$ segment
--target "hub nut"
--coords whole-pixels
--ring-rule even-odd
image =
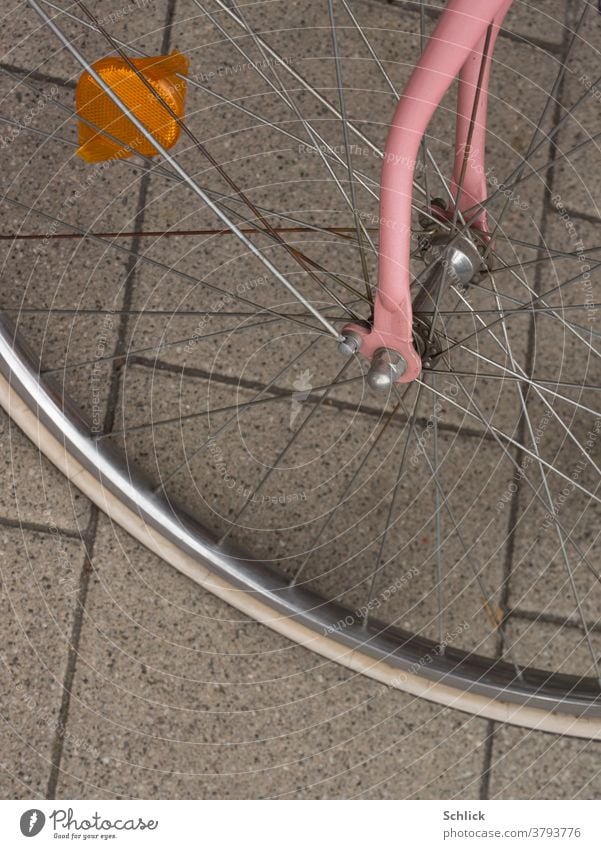
[[[424,262],[428,266],[437,261],[441,269],[446,268],[445,278],[449,284],[457,286],[464,286],[470,283],[482,267],[482,259],[476,245],[466,237],[452,238],[446,233],[439,233],[423,240],[421,247]]]
[[[386,391],[390,391],[393,383],[406,372],[407,365],[406,361],[400,353],[392,349],[384,348],[375,350],[367,377],[368,384],[375,391],[381,392]]]
[[[363,341],[361,336],[357,333],[355,331],[349,330],[344,335],[341,341],[339,342],[338,347],[339,352],[345,356],[352,356],[358,352]]]

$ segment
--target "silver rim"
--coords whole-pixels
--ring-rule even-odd
[[[324,599],[303,587],[291,586],[288,578],[273,568],[249,559],[232,548],[217,547],[212,536],[181,509],[154,491],[150,483],[130,467],[125,474],[121,457],[90,438],[90,424],[51,381],[40,382],[34,358],[24,347],[7,321],[3,318],[0,328],[0,368],[11,387],[31,410],[36,410],[39,420],[104,488],[111,492],[148,525],[231,585],[258,598],[277,614],[289,617],[319,635],[329,635],[337,642],[403,672],[419,671],[430,680],[460,690],[507,702],[591,719],[601,716],[601,700],[596,679],[551,674],[542,670],[522,669],[518,679],[513,665],[451,649],[441,654],[437,642],[416,637],[371,618],[365,628],[352,610]],[[426,666],[423,657],[434,658]]]
[[[267,223],[275,209],[254,203],[225,173],[232,195],[203,187],[170,153],[147,167],[177,188],[187,186],[244,245],[243,262],[257,259],[293,299],[287,302],[235,295],[246,312],[216,306],[216,318],[230,317],[237,326],[163,342],[119,348],[110,356],[65,362],[40,374],[35,357],[26,353],[8,318],[2,319],[2,372],[27,407],[103,487],[160,534],[229,583],[323,637],[408,673],[483,697],[576,716],[597,717],[601,706],[597,627],[588,588],[582,592],[582,573],[595,585],[601,583],[589,545],[575,535],[570,511],[598,505],[598,466],[593,453],[599,433],[598,390],[593,375],[599,334],[591,320],[597,307],[584,287],[601,263],[596,247],[567,246],[559,236],[524,239],[507,225],[517,215],[516,193],[543,186],[549,171],[584,143],[558,153],[552,142],[594,90],[594,85],[553,116],[587,9],[565,38],[563,60],[521,159],[487,201],[497,242],[491,250],[479,245],[458,215],[445,224],[438,221],[432,196],[449,191],[429,141],[423,146],[423,180],[416,191],[416,332],[424,348],[424,375],[406,394],[395,389],[377,410],[363,399],[364,382],[388,388],[396,363],[382,360],[381,374],[367,373],[348,338],[340,345],[346,360],[334,352],[345,319],[368,317],[373,288],[374,231],[360,205],[377,199],[377,183],[359,159],[352,141],[360,141],[371,155],[380,153],[361,120],[349,119],[344,30],[354,33],[392,99],[398,90],[347,0],[324,4],[331,37],[333,90],[325,95],[270,45],[268,37],[250,26],[237,4],[217,2],[219,18],[196,0],[194,4],[236,54],[248,58],[251,48],[265,60],[258,70],[261,83],[288,108],[298,127],[272,124],[241,100],[234,108],[296,143],[303,139],[338,194],[347,217],[344,234],[301,213],[285,212],[280,228]],[[132,469],[131,437],[147,431],[154,452],[154,431],[199,416],[198,412],[136,424],[124,424],[99,433],[65,398],[65,387],[51,380],[53,371],[66,379],[77,370],[116,363],[126,371],[135,357],[149,353],[153,376],[162,350],[214,339],[223,348],[249,328],[258,335],[257,349],[242,352],[249,362],[274,341],[261,337],[270,321],[277,342],[292,340],[285,369],[264,369],[256,383],[240,381],[222,352],[222,376],[208,368],[206,391],[218,394],[229,385],[234,399],[208,408],[209,436],[186,448],[176,467],[158,468],[159,485]],[[485,476],[503,465],[505,488],[498,491],[497,513],[511,514],[517,527],[520,510],[541,512],[565,575],[559,591],[573,594],[573,608],[556,616],[556,624],[577,629],[586,658],[576,673],[552,674],[520,659],[509,631],[508,575],[494,578],[491,592],[486,569],[499,554],[493,543],[482,561],[478,549],[483,531],[465,531],[465,521],[484,489],[470,489],[469,476],[479,472],[465,452],[465,469],[448,459],[462,435],[472,433]],[[282,398],[292,404],[288,440],[272,462],[257,456],[259,479],[222,518],[221,532],[185,515],[168,492],[180,473],[192,475],[191,462],[224,429],[219,418],[225,411],[237,427],[242,412],[269,409]],[[296,447],[329,404],[353,424],[360,413],[373,415],[376,423],[361,445],[359,467],[340,466],[345,491],[333,508],[323,506],[312,518],[287,520],[274,528],[249,519],[255,497],[267,481],[278,480],[289,450]],[[427,520],[406,533],[412,542],[429,525],[432,537],[429,593],[437,598],[437,611],[429,617],[427,633],[399,630],[379,621],[371,607],[390,562],[390,536],[410,526],[412,498],[422,510],[427,482],[433,503],[425,508]],[[360,474],[389,423],[402,423],[404,438],[388,456],[399,468],[390,482],[381,466],[368,477],[374,504],[359,511],[360,524],[368,516],[385,519],[366,545],[336,561],[324,542],[343,540],[347,531],[334,531],[342,506],[365,491]],[[271,566],[290,557],[241,555],[248,549],[233,542],[238,531],[294,533],[302,523],[316,525],[291,573]],[[474,649],[457,648],[447,612],[462,592],[446,585],[461,564],[467,568],[464,583],[478,596],[489,631],[474,636]],[[375,564],[365,577],[349,577],[350,589],[366,586],[366,603],[351,609],[308,585],[342,574],[342,567],[370,554]],[[534,367],[538,351],[518,347],[543,324],[545,336],[560,335],[563,347],[578,346],[580,359],[566,355],[551,374]],[[324,368],[322,385],[283,390],[278,381],[292,365],[319,350],[327,365],[336,364],[335,377]],[[286,227],[315,234],[318,254],[338,237],[353,256],[354,267],[333,272],[301,240],[279,235]],[[31,216],[129,256],[137,252],[21,201],[12,194],[5,202]],[[329,115],[343,143],[338,149],[319,122],[308,122],[282,78],[284,72]],[[48,21],[53,2],[29,2],[85,69],[91,66],[61,29],[65,19],[91,30],[99,28],[94,16],[58,15],[59,26]],[[146,254],[135,261],[212,294],[229,295],[228,289]],[[298,265],[284,275],[272,260],[275,248]],[[56,134],[16,123],[20,132],[52,140]],[[572,221],[562,198],[552,198],[559,221]],[[296,354],[293,332],[309,334],[310,344]],[[399,517],[399,495],[407,481],[414,487]],[[271,240],[271,248],[257,248],[253,240],[258,229]],[[324,558],[324,573],[312,577],[306,564]],[[517,409],[515,420],[504,420],[509,392]],[[467,510],[457,513],[457,494],[464,485]],[[128,445],[123,455],[108,446],[114,436]],[[565,668],[573,650],[559,663],[551,652],[550,668]],[[490,637],[496,642],[486,658],[477,653]],[[570,510],[558,498],[562,486],[570,490]],[[205,95],[211,90],[197,79],[188,84]],[[554,155],[541,164],[535,157],[543,148]],[[424,37],[424,4],[415,18]],[[192,147],[204,152],[204,143],[191,134]],[[526,608],[532,621],[553,622]],[[406,543],[393,552],[400,567]],[[40,308],[49,317],[70,310]],[[9,310],[26,317],[37,308]],[[437,264],[455,252],[441,274]],[[501,386],[483,397],[479,387]],[[575,284],[580,284],[581,299],[570,296]],[[275,334],[279,321],[292,331]],[[106,35],[113,50],[125,46]],[[440,423],[441,403],[450,421]],[[227,27],[245,34],[239,41]],[[168,318],[181,314],[167,307]]]

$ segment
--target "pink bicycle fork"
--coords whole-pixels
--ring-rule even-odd
[[[379,251],[378,287],[374,301],[373,325],[369,328],[354,324],[346,325],[342,334],[354,334],[362,355],[374,360],[374,355],[391,354],[395,363],[394,380],[402,384],[415,380],[421,374],[421,357],[413,343],[413,318],[410,285],[411,224],[413,183],[421,142],[432,116],[454,79],[459,75],[454,170],[451,186],[454,204],[462,213],[470,210],[470,227],[487,232],[486,210],[478,207],[487,197],[487,189],[484,164],[488,89],[493,48],[500,26],[513,0],[449,0],[399,101],[391,123],[385,148],[380,190]],[[486,46],[486,61],[482,62]]]

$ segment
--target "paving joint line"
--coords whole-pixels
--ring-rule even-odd
[[[61,77],[35,70],[30,70],[21,66],[0,62],[0,68],[19,75],[25,76],[42,83],[49,84],[54,84],[64,88],[75,90],[78,81]],[[530,36],[502,28],[498,37],[532,47],[536,47],[548,53],[553,55],[562,47],[562,43]],[[413,13],[420,13],[420,4],[411,0],[363,0],[367,6],[373,3],[401,9]],[[441,10],[431,8],[426,6],[424,10],[426,17],[433,19],[439,17]],[[170,30],[172,26],[173,18],[168,25]],[[168,11],[172,8],[173,3],[170,3]]]
[[[76,540],[83,541],[86,531],[79,532],[74,530],[62,528],[57,526],[50,527],[44,524],[26,520],[14,519],[0,515],[0,527],[4,527],[12,529],[29,531],[35,533],[53,535]]]
[[[86,550],[80,574],[79,584],[72,626],[66,665],[62,686],[62,695],[50,757],[51,766],[48,781],[46,795],[46,799],[55,799],[57,794],[57,788],[60,776],[64,745],[69,718],[69,713],[83,624],[83,618],[87,601],[90,579],[93,572],[92,557],[95,544],[99,510],[93,505],[89,524],[85,534],[81,536]]]
[[[55,799],[60,776],[64,749],[65,730],[68,725],[72,689],[75,678],[85,609],[87,601],[90,579],[94,569],[92,560],[97,534],[100,510],[93,504],[85,541],[86,553],[81,571],[77,601],[63,684],[63,695],[59,712],[59,720],[52,747],[52,763],[47,788],[47,799]],[[132,239],[132,252],[128,259],[124,287],[123,308],[128,308],[133,300],[134,290],[138,268],[140,237],[136,236]],[[105,429],[111,429],[115,419],[121,382],[121,369],[114,365],[112,369],[110,389],[104,423]],[[135,221],[137,230],[143,229],[143,224],[150,181],[150,172],[148,168],[143,175],[140,184]],[[177,0],[169,0],[160,50],[163,55],[168,52]],[[115,354],[120,353],[127,330],[129,315],[123,314],[120,321],[115,344]]]
[[[534,622],[542,622],[548,624],[553,624],[562,627],[579,630],[584,634],[584,629],[581,622],[569,616],[564,616],[542,611],[535,611],[519,608],[509,608],[507,612],[507,617]],[[594,622],[587,621],[588,629],[597,633],[601,633],[601,620]]]
[[[492,770],[493,752],[493,744],[495,732],[495,722],[492,720],[487,720],[487,727],[484,745],[484,750],[483,765],[480,782],[479,797],[480,800],[489,800],[490,796],[490,782]]]
[[[188,366],[179,366],[159,360],[150,360],[142,357],[135,356],[128,358],[127,363],[121,363],[120,368],[135,365],[147,369],[164,371],[197,379],[210,379],[221,385],[235,385],[251,391],[259,391],[265,388],[264,384],[258,381],[245,380]],[[362,407],[352,402],[327,398],[322,405],[345,411],[358,412],[379,419],[386,415],[386,411],[382,409],[373,407]],[[495,438],[487,432],[443,422],[438,422],[439,431],[452,433],[470,438],[480,439],[496,444]],[[292,391],[281,387],[271,386],[268,391],[273,397],[292,398]],[[415,422],[425,427],[430,419],[426,417],[418,417]],[[320,396],[309,395],[306,400],[312,399],[318,401]],[[407,421],[402,417],[399,421]],[[109,437],[107,432],[104,436]]]
[[[570,217],[585,221],[597,225],[601,225],[601,217],[593,215],[589,213],[579,211],[574,209],[570,207],[566,207],[566,212]]]
[[[499,605],[502,610],[508,609],[509,603],[511,579],[513,573],[518,525],[520,498],[522,487],[522,477],[517,483],[515,492],[512,497],[507,523],[507,537],[501,589],[499,595]],[[494,745],[498,725],[497,721],[489,721],[481,778],[481,792],[486,794],[486,798],[490,798],[490,786],[494,765]],[[542,250],[548,231],[549,216],[551,211],[551,198],[553,194],[554,175],[552,165],[543,192],[540,229]],[[531,317],[525,363],[525,375],[531,375],[534,363],[535,348],[534,317]],[[564,6],[564,34],[561,47],[562,64],[565,65],[569,47],[568,6]],[[562,109],[561,103],[566,79],[565,74],[559,85],[553,110],[553,126],[560,120]],[[533,288],[535,294],[540,294],[542,279],[542,270],[540,262],[536,267]],[[517,441],[523,445],[526,429],[526,420],[522,411],[519,422]],[[504,630],[499,629],[497,641],[497,654],[499,658],[503,657],[505,642]],[[557,139],[552,139],[549,145],[549,160],[554,161],[557,154]],[[515,461],[520,467],[525,453],[518,448],[515,453]],[[529,386],[523,396],[523,403],[527,408],[529,391]],[[522,384],[518,384],[517,391],[521,392]]]
[[[529,46],[537,47],[549,53],[554,54],[563,47],[564,40],[555,41],[528,36],[512,30],[501,28],[498,36],[507,40],[517,42]],[[384,5],[414,13],[420,13],[421,8],[421,4],[413,0],[363,0],[367,6],[373,3],[377,5]],[[424,10],[425,16],[430,19],[437,19],[440,15],[442,8],[435,8],[425,5]]]
[[[0,62],[0,69],[24,77],[46,84],[53,84],[65,88],[75,90],[78,81],[63,78],[32,69],[30,70],[21,66],[11,64],[11,63]]]

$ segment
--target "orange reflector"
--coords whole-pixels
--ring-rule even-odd
[[[163,147],[170,148],[175,144],[180,132],[179,124],[156,96],[151,92],[124,59],[117,56],[102,59],[92,64],[94,70]],[[113,102],[89,74],[85,71],[79,78],[76,91],[77,114],[140,154],[151,156],[157,153],[156,149]],[[186,82],[175,75],[188,73],[188,59],[180,53],[174,51],[171,55],[129,60],[179,118],[183,118],[186,90]],[[80,120],[79,125],[79,155],[88,162],[99,162],[114,158],[124,158],[133,154],[128,149]]]

